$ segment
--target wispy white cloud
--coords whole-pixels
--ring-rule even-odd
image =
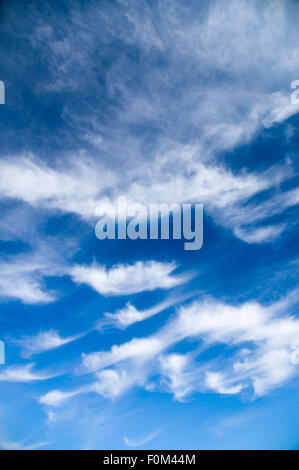
[[[110,351],[96,352],[88,354],[83,354],[83,364],[89,371],[96,371],[123,361],[132,360],[136,361],[138,363],[143,364],[154,357],[164,349],[165,345],[159,337],[152,336],[145,338],[135,338],[128,342],[121,345],[113,345]]]
[[[182,401],[188,396],[197,391],[205,392],[209,389],[221,394],[236,394],[249,387],[253,387],[256,395],[262,395],[282,384],[296,374],[296,365],[291,362],[292,345],[299,335],[299,320],[287,313],[295,304],[297,291],[293,291],[289,296],[269,306],[263,306],[257,302],[249,302],[236,306],[227,304],[211,299],[204,299],[180,308],[176,316],[153,335],[143,338],[135,338],[128,342],[114,346],[108,351],[101,351],[83,355],[83,365],[86,371],[96,373],[102,382],[99,388],[103,395],[112,398],[114,388],[117,396],[134,385],[142,385],[149,389],[158,387],[150,383],[150,377],[156,374],[160,375],[162,386],[174,394],[176,399]],[[199,367],[196,358],[202,351],[216,344],[232,347],[232,353],[225,359],[207,361]],[[187,355],[175,354],[165,354],[171,347],[187,339],[200,340],[201,347]],[[238,352],[233,352],[236,347]],[[109,366],[109,371],[104,371]]]
[[[132,439],[125,436],[124,439],[125,444],[130,447],[138,447],[142,446],[146,444],[152,440],[157,436],[160,434],[161,430],[160,429],[151,433],[146,436]]]
[[[104,188],[114,182],[114,177],[110,171],[101,169],[98,165],[95,169],[95,163],[88,162],[88,156],[82,164],[82,159],[69,161],[69,168],[53,168],[45,164],[33,155],[21,155],[14,159],[7,159],[3,158],[0,163],[0,195],[3,197],[20,199],[29,203],[36,207],[44,207],[50,209],[60,210],[64,212],[74,212],[86,217],[93,215],[96,207],[97,195],[99,195]],[[102,175],[103,179],[98,176]]]
[[[61,337],[57,331],[52,330],[41,332],[34,336],[26,336],[21,339],[13,340],[13,342],[19,345],[22,349],[21,353],[23,357],[28,358],[35,354],[39,354],[43,352],[59,348],[82,337],[85,333],[67,337]]]
[[[57,300],[59,293],[51,289],[47,289],[44,280],[45,276],[58,276],[65,273],[66,267],[66,263],[64,257],[69,250],[69,245],[67,241],[65,244],[65,253],[61,255],[61,248],[54,238],[50,239],[46,237],[42,240],[34,234],[33,241],[35,245],[31,248],[29,244],[30,252],[25,251],[15,255],[6,255],[4,259],[0,264],[0,297],[6,299],[18,299],[27,304],[49,303]]]
[[[188,280],[189,276],[185,275],[172,275],[173,271],[178,267],[175,263],[167,263],[152,261],[145,262],[139,261],[132,265],[118,265],[114,266],[108,270],[103,266],[94,263],[90,266],[75,265],[69,272],[75,282],[81,284],[87,284],[103,295],[123,295],[132,294],[144,291],[151,291],[157,289],[169,289],[184,283]]]
[[[0,439],[0,449],[5,450],[32,450],[39,449],[48,445],[49,445],[49,441],[39,442],[30,444],[26,444],[20,443],[13,441],[4,439]]]
[[[113,325],[119,328],[125,328],[136,323],[143,321],[191,297],[195,295],[193,292],[187,294],[175,297],[174,296],[150,308],[146,309],[138,310],[135,306],[128,302],[124,308],[119,309],[113,313],[105,313],[106,318],[101,320],[97,323],[96,328],[100,330],[106,325]]]
[[[0,167],[0,194],[2,198],[14,198],[29,204],[36,209],[77,213],[88,221],[100,202],[109,196],[113,201],[120,194],[126,194],[132,202],[204,202],[207,213],[219,224],[231,230],[234,235],[247,243],[267,243],[276,240],[288,227],[288,223],[267,222],[272,216],[282,214],[298,202],[298,191],[281,189],[280,184],[292,176],[292,169],[286,164],[257,172],[248,165],[246,170],[231,170],[221,157],[221,153],[248,142],[262,130],[281,123],[298,112],[298,107],[290,105],[288,88],[298,69],[298,27],[285,2],[230,0],[224,9],[222,2],[216,0],[206,8],[197,5],[197,11],[172,1],[160,2],[157,16],[146,3],[141,14],[132,3],[120,1],[121,15],[110,18],[106,10],[97,15],[93,3],[79,11],[75,7],[68,21],[58,21],[59,27],[49,18],[46,23],[36,12],[29,24],[34,24],[28,40],[48,72],[47,83],[38,83],[31,91],[58,93],[66,91],[71,95],[65,102],[61,118],[72,130],[73,143],[83,148],[75,156],[68,154],[47,164],[33,154],[2,157]],[[144,338],[138,338],[83,356],[84,371],[94,374],[94,383],[88,388],[70,392],[54,391],[39,399],[44,405],[55,406],[80,393],[95,392],[107,398],[115,398],[136,385],[147,387],[153,375],[159,374],[159,386],[165,387],[180,401],[195,392],[210,390],[223,394],[238,393],[251,386],[259,396],[282,384],[296,373],[296,366],[289,361],[290,344],[298,338],[298,321],[281,303],[266,307],[257,302],[249,302],[239,305],[208,299],[180,308],[176,316],[155,334]],[[88,285],[103,295],[126,295],[160,288],[169,289],[187,281],[183,275],[175,275],[175,263],[140,262],[133,265],[118,265],[108,269],[98,264],[59,268],[59,272],[70,274],[75,283]],[[2,297],[19,299],[27,303],[51,302],[57,295],[45,291],[41,278],[52,272],[51,265],[23,258],[15,262],[2,263],[0,276]],[[94,91],[91,82],[95,75],[94,56],[101,63],[102,51],[97,48],[102,31],[106,41],[117,39],[140,50],[144,72],[127,61],[125,53],[106,70],[107,102],[117,94],[119,106],[113,110],[112,119],[89,98]],[[195,353],[182,355],[172,352],[171,348],[185,339],[197,340],[204,349],[221,344],[239,352],[198,366]],[[162,304],[140,311],[132,305],[106,316],[117,326],[128,326],[158,313],[168,305]],[[54,330],[23,341],[24,352],[29,355],[60,346],[73,339],[60,337]],[[0,376],[1,380],[31,381],[46,378],[32,371],[31,367],[4,369]],[[150,53],[158,51],[167,61],[167,68],[144,69]],[[131,134],[135,125],[157,131],[158,139]],[[131,69],[145,87],[132,88]],[[83,110],[71,93],[79,92],[86,105]]]
[[[249,408],[243,411],[232,414],[226,417],[222,417],[214,422],[215,423],[208,422],[204,424],[204,429],[218,436],[222,436],[226,433],[228,429],[233,428],[242,428],[251,421],[261,417],[262,411],[254,409],[253,410]]]
[[[70,398],[79,394],[82,393],[80,388],[80,390],[69,392],[63,392],[59,390],[54,390],[47,393],[39,398],[39,403],[49,406],[53,406],[54,407],[62,405],[62,404]]]
[[[44,303],[49,303],[56,299],[56,295],[52,292],[47,292],[45,288],[42,285],[42,273],[45,272],[45,266],[33,260],[30,262],[28,257],[20,257],[22,258],[1,263],[0,268],[0,296],[3,298],[11,298],[18,299],[27,304]]]
[[[240,393],[242,389],[242,385],[230,385],[229,383],[229,379],[219,372],[207,372],[206,376],[206,380],[205,383],[208,388],[213,390],[218,393],[223,394],[227,394],[231,395]]]
[[[114,399],[122,395],[134,386],[139,385],[144,385],[144,381],[143,374],[139,373],[138,369],[134,371],[133,369],[129,372],[125,370],[119,369],[120,370],[112,369],[106,369],[96,373],[96,380],[91,387],[91,390],[106,398]]]
[[[240,348],[240,356],[234,355],[219,365],[222,371],[209,370],[206,374],[205,384],[219,393],[237,393],[252,384],[256,395],[263,395],[273,388],[282,384],[296,373],[296,368],[291,362],[290,350],[292,344],[299,335],[299,322],[297,318],[286,314],[287,310],[294,304],[294,292],[287,299],[267,307],[262,306],[256,302],[249,302],[239,306],[232,306],[213,301],[196,304],[188,308],[183,307],[173,325],[174,329],[179,336],[200,337],[207,346],[221,343]],[[251,343],[251,348],[243,349],[242,344]]]
[[[281,225],[281,232],[260,231],[255,237],[245,224],[256,221],[251,215],[256,211],[263,215],[259,220],[270,216],[267,206],[260,202],[255,211],[252,205],[245,205],[249,198],[275,186],[273,175],[257,174],[250,169],[232,172],[219,156],[222,151],[234,148],[254,138],[260,130],[282,122],[298,112],[298,107],[290,103],[289,83],[297,73],[298,37],[295,9],[286,2],[250,2],[230,0],[224,11],[221,1],[212,1],[208,8],[178,5],[170,1],[155,7],[143,3],[144,15],[132,4],[121,2],[120,7],[122,14],[113,16],[113,25],[104,5],[99,16],[96,5],[90,4],[82,9],[73,8],[71,17],[55,19],[60,25],[31,12],[32,31],[22,30],[37,55],[41,57],[49,73],[46,81],[36,84],[36,92],[57,93],[67,91],[71,94],[64,107],[62,117],[73,130],[73,140],[81,146],[77,157],[68,150],[62,161],[49,166],[32,154],[3,158],[0,165],[0,194],[4,197],[18,198],[38,207],[77,213],[86,218],[94,215],[95,208],[109,193],[113,198],[125,193],[131,200],[141,202],[204,202],[210,215],[248,243],[271,242],[288,226]],[[117,89],[119,106],[103,119],[103,111],[94,106],[96,75],[92,57],[98,56],[102,61],[101,34],[129,45],[134,44],[147,59],[156,51],[167,56],[167,68],[153,67],[150,72],[139,67],[134,71],[145,86],[132,92],[131,62],[124,55],[121,60],[115,59],[107,71],[105,93],[112,99]],[[131,130],[135,124],[160,130],[162,135],[151,149],[147,147],[148,135],[133,136]],[[79,91],[85,101],[84,112],[73,97]],[[125,164],[118,158],[118,165],[112,168],[110,161],[125,153]],[[283,181],[287,176],[278,168],[277,173]],[[144,148],[148,149],[148,159],[144,158]],[[278,214],[285,209],[278,205]]]
[[[234,232],[237,237],[243,240],[248,243],[264,243],[275,240],[278,236],[282,233],[286,226],[285,224],[280,224],[280,225],[260,227],[261,228],[256,228],[251,231],[247,228],[247,230],[243,230],[245,228],[237,227]]]
[[[161,380],[162,384],[165,383],[169,392],[172,393],[177,401],[184,401],[188,395],[192,392],[193,389],[191,383],[190,376],[192,368],[192,363],[189,356],[175,353],[161,356],[160,360],[161,368]]]
[[[25,365],[18,365],[6,367],[6,365],[4,369],[2,366],[2,370],[0,373],[0,381],[15,382],[29,382],[47,380],[51,378],[56,376],[58,374],[45,374],[38,372],[33,371],[34,363],[30,363]]]

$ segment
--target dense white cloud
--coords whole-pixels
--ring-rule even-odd
[[[186,282],[190,276],[184,275],[171,275],[177,267],[175,263],[167,263],[151,261],[143,262],[139,261],[132,265],[116,265],[109,269],[103,266],[94,263],[90,266],[86,266],[76,265],[70,270],[70,274],[75,282],[81,284],[86,284],[90,286],[98,292],[104,295],[125,295],[132,294],[144,291],[151,291],[157,289],[169,289]]]

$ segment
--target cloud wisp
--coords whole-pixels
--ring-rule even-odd
[[[75,341],[85,335],[87,333],[83,333],[67,337],[61,337],[58,331],[52,330],[47,330],[39,333],[33,336],[25,336],[22,338],[17,340],[13,340],[14,343],[18,345],[21,349],[21,353],[22,357],[27,358],[48,351],[59,348],[74,341]]]
[[[132,325],[143,321],[162,312],[167,309],[176,305],[196,295],[195,293],[191,292],[190,293],[183,295],[169,297],[169,298],[159,303],[152,307],[145,309],[140,310],[133,305],[129,302],[127,302],[125,307],[117,310],[113,313],[106,312],[105,315],[106,318],[99,320],[96,325],[96,328],[100,331],[107,326],[111,325],[121,329],[124,329]]]
[[[211,390],[219,394],[238,394],[247,388],[253,388],[255,396],[265,395],[297,374],[296,364],[291,361],[292,346],[299,336],[299,320],[286,312],[293,307],[297,294],[297,290],[280,301],[265,307],[256,302],[249,302],[236,306],[227,304],[208,298],[196,301],[179,309],[175,317],[171,318],[166,325],[152,335],[144,338],[134,338],[130,341],[119,345],[114,345],[110,350],[83,354],[83,371],[95,374],[97,380],[87,389],[80,390],[80,393],[96,392],[107,398],[117,398],[135,385],[150,390],[164,389],[173,394],[178,401],[183,401],[195,393]],[[201,362],[201,353],[216,345],[223,345],[231,349],[227,357]],[[171,348],[187,339],[201,347],[195,349],[190,346],[190,352],[183,354],[171,352]],[[152,380],[155,375],[159,376],[158,382]]]
[[[25,365],[20,365],[5,367],[0,373],[0,381],[15,382],[20,382],[24,383],[28,382],[41,381],[47,380],[57,376],[57,374],[45,374],[38,372],[32,371],[35,365],[34,363],[30,363]]]
[[[145,262],[139,261],[132,265],[116,265],[108,270],[103,266],[94,263],[90,266],[84,266],[78,265],[73,267],[70,272],[72,279],[79,284],[87,284],[102,295],[116,296],[133,294],[145,291],[151,291],[157,289],[170,289],[184,283],[186,283],[190,276],[186,275],[171,275],[177,267],[176,263],[167,263],[152,261]]]
[[[124,439],[125,444],[130,447],[139,447],[144,445],[151,441],[157,436],[160,434],[161,430],[157,430],[153,432],[144,437],[137,438],[132,439],[125,436]]]

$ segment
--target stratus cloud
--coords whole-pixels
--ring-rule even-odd
[[[152,261],[143,262],[139,261],[132,265],[116,265],[108,270],[103,266],[94,263],[90,266],[86,266],[76,265],[70,270],[70,274],[73,280],[79,284],[87,284],[102,295],[124,295],[133,294],[145,291],[151,291],[157,289],[169,289],[174,287],[187,281],[188,276],[184,275],[173,276],[172,274],[177,266],[175,263],[167,263]]]
[[[15,343],[19,345],[22,349],[22,356],[26,358],[30,357],[30,356],[61,347],[80,338],[83,334],[76,335],[64,338],[60,336],[58,332],[54,330],[47,331],[41,332],[34,336],[26,336],[18,340],[14,340]]]
[[[0,374],[0,381],[15,382],[25,382],[40,381],[49,379],[56,376],[52,374],[48,375],[44,375],[38,372],[35,372],[32,370],[35,364],[32,363],[24,365],[7,367],[5,367]]]

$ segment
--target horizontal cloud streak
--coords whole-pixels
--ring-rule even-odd
[[[98,292],[103,295],[126,295],[146,291],[151,291],[157,289],[169,289],[186,282],[190,276],[184,275],[171,275],[177,267],[175,263],[165,263],[153,261],[149,261],[143,262],[139,261],[132,265],[116,265],[108,270],[103,266],[94,263],[90,266],[83,266],[77,265],[71,269],[70,274],[75,282],[79,284],[87,284]]]

